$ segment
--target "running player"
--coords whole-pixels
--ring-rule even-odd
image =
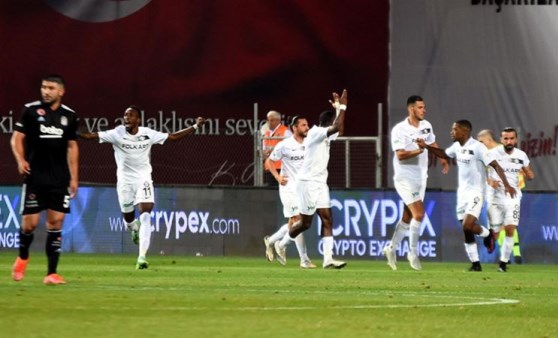
[[[151,174],[152,170],[150,159],[151,146],[155,144],[162,144],[167,140],[176,141],[194,133],[206,120],[199,116],[194,125],[171,134],[159,132],[146,127],[140,127],[141,121],[141,110],[136,106],[131,105],[125,110],[123,119],[124,124],[113,129],[96,133],[81,133],[80,138],[98,140],[102,143],[109,143],[113,145],[115,159],[117,166],[117,191],[120,208],[128,230],[132,230],[132,240],[139,245],[139,253],[136,264],[136,269],[147,269],[149,264],[146,259],[147,252],[149,248],[151,236],[151,212],[154,206],[154,188]],[[139,209],[139,220],[135,218],[136,205]]]
[[[515,197],[516,191],[507,181],[505,173],[496,160],[483,144],[471,137],[472,125],[468,120],[459,120],[452,124],[451,137],[454,142],[450,147],[445,150],[428,145],[423,139],[416,139],[419,147],[427,149],[440,158],[455,158],[458,165],[458,183],[456,213],[458,219],[462,224],[465,240],[465,250],[472,264],[468,271],[482,271],[475,235],[483,237],[485,246],[491,251],[494,247],[494,237],[492,231],[477,223],[478,218],[482,210],[486,180],[486,166],[494,168],[504,185],[504,191],[509,194],[511,198]]]
[[[266,247],[266,256],[269,261],[273,261],[274,257],[273,250],[275,244],[288,235],[289,227],[300,219],[296,189],[297,182],[296,178],[304,160],[304,147],[303,142],[309,130],[307,119],[300,116],[296,116],[292,119],[291,126],[293,132],[292,136],[278,143],[273,150],[266,162],[271,173],[278,183],[280,198],[283,205],[283,212],[285,217],[289,220],[288,224],[283,225],[277,232],[270,236],[264,237],[264,243]],[[300,267],[304,269],[312,269],[317,267],[310,260],[307,254],[307,248],[304,241],[304,236],[301,232],[295,239],[296,246],[300,257]],[[285,265],[286,251],[276,256],[280,264]],[[275,165],[276,161],[282,161],[282,166],[280,174]]]

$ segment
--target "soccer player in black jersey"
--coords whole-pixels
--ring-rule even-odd
[[[26,104],[16,125],[11,141],[11,147],[18,166],[18,170],[24,179],[21,208],[22,222],[20,234],[19,254],[13,266],[12,277],[16,282],[22,280],[29,260],[29,249],[33,240],[34,232],[40,220],[40,212],[47,209],[46,222],[47,233],[46,252],[48,260],[48,271],[43,281],[47,285],[65,284],[64,279],[56,273],[61,250],[62,230],[65,214],[70,212],[70,199],[74,197],[78,188],[78,163],[79,151],[77,141],[78,118],[74,111],[61,103],[65,90],[64,79],[58,75],[50,75],[43,78],[41,84],[41,100]]]

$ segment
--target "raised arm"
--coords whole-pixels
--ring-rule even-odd
[[[496,160],[494,160],[488,164],[494,168],[496,172],[502,181],[504,185],[504,188],[507,193],[509,193],[512,198],[516,196],[516,192],[514,188],[510,186],[505,174],[504,170],[501,167]]]
[[[328,128],[327,133],[327,137],[338,132],[341,137],[344,133],[344,125],[345,113],[347,108],[348,98],[348,93],[346,89],[344,89],[340,97],[336,92],[332,93],[333,101],[329,101],[334,109],[336,109],[337,115],[332,125]]]
[[[205,118],[199,116],[196,120],[196,124],[193,125],[189,127],[183,129],[174,133],[169,134],[168,139],[168,140],[172,141],[176,141],[194,133],[200,127],[205,123]]]

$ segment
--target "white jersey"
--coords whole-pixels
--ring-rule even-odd
[[[471,191],[478,192],[484,195],[486,183],[486,167],[495,159],[493,153],[488,152],[488,149],[480,142],[471,137],[463,146],[459,142],[455,142],[444,152],[451,158],[455,158],[458,166],[458,196],[466,194]]]
[[[515,198],[520,198],[522,194],[519,185],[519,175],[522,169],[530,165],[530,161],[526,153],[520,149],[514,148],[511,154],[509,154],[505,151],[503,146],[501,145],[490,150],[490,152],[495,152],[495,157],[505,174],[507,180],[511,187],[515,189],[517,194]],[[493,168],[489,167],[488,173],[488,177],[493,180],[500,182],[500,185],[496,190],[490,186],[487,189],[487,201],[490,203],[500,203],[509,202],[513,199],[507,194],[499,176]]]
[[[328,127],[313,126],[308,132],[307,136],[304,141],[304,160],[298,176],[298,180],[313,181],[327,183],[328,173],[327,167],[328,165],[330,154],[330,142],[336,139],[339,133],[332,134],[328,138],[327,133]]]
[[[431,123],[425,120],[420,121],[418,127],[415,127],[408,122],[408,119],[405,120],[395,125],[391,132],[391,146],[394,153],[393,163],[394,169],[394,180],[405,180],[422,181],[427,178],[428,162],[428,151],[426,150],[419,155],[405,160],[399,160],[395,152],[398,150],[403,150],[410,151],[420,149],[415,141],[418,138],[424,139],[427,145],[435,142],[435,137]]]
[[[304,158],[304,144],[297,141],[293,135],[279,142],[274,148],[269,158],[274,161],[282,161],[281,175],[287,177],[288,182],[285,186],[281,185],[279,187],[280,190],[296,191],[296,181],[299,171],[302,166]]]
[[[146,127],[139,127],[138,133],[134,135],[129,134],[124,126],[119,126],[115,128],[104,132],[98,132],[100,143],[111,143],[113,146],[115,159],[117,166],[117,178],[119,182],[129,183],[133,183],[141,179],[151,179],[152,168],[150,162],[150,153],[152,144],[163,144],[168,137],[168,133],[162,133]]]

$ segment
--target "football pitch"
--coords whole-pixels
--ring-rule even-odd
[[[510,265],[509,273],[497,273],[497,264],[483,264],[483,272],[465,272],[468,263],[423,263],[423,271],[412,271],[405,260],[398,263],[399,271],[391,271],[383,261],[350,261],[344,270],[301,270],[293,256],[284,268],[276,262],[270,263],[263,258],[151,256],[149,270],[135,270],[135,257],[127,255],[103,255],[63,254],[59,270],[68,283],[62,286],[46,286],[41,283],[46,268],[43,252],[33,252],[24,281],[18,282],[11,281],[10,273],[15,251],[0,253],[0,337],[361,337],[554,337],[558,335],[558,267],[554,265]]]

